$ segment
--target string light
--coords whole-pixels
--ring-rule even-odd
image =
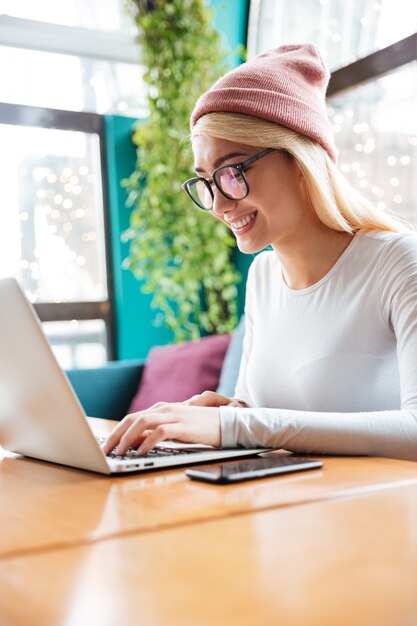
[[[23,283],[30,281],[27,293],[33,303],[41,299],[58,303],[82,299],[86,284],[91,286],[85,296],[89,298],[102,295],[105,289],[102,283],[97,283],[95,260],[93,266],[90,261],[96,257],[98,234],[92,226],[96,218],[93,202],[95,195],[93,186],[96,180],[90,166],[85,163],[76,162],[74,167],[67,166],[53,169],[49,166],[50,155],[38,156],[36,166],[31,168],[21,167],[18,172],[20,177],[29,179],[34,186],[33,193],[37,201],[27,205],[30,209],[19,211],[21,226],[20,238],[24,240],[34,232],[36,244],[41,241],[38,237],[42,232],[42,246],[33,247],[28,257],[19,261],[19,268],[23,275]],[[52,273],[57,277],[65,265],[65,272],[70,271],[71,280],[65,280],[65,273],[62,280],[56,283],[49,284],[49,273],[45,279],[44,269],[49,263],[49,254],[58,254],[55,266]],[[38,287],[42,276],[47,284],[46,289]],[[74,328],[78,322],[74,320],[72,324]],[[51,273],[51,280],[56,280]],[[79,276],[80,280],[72,279]]]
[[[407,199],[402,191],[410,189],[410,180],[402,178],[406,171],[403,168],[417,161],[412,152],[404,150],[404,146],[410,146],[411,151],[417,144],[417,134],[413,133],[408,135],[398,134],[392,139],[391,149],[384,158],[384,163],[392,170],[392,174],[384,177],[382,173],[384,169],[378,168],[377,175],[382,177],[382,185],[370,184],[367,164],[373,164],[372,160],[368,161],[368,155],[377,154],[375,165],[380,164],[381,142],[375,137],[370,136],[370,124],[365,121],[355,121],[355,111],[352,106],[337,107],[333,104],[329,109],[329,116],[334,132],[339,134],[343,138],[338,140],[339,147],[345,136],[350,150],[350,156],[357,155],[357,158],[350,158],[344,154],[344,158],[339,165],[340,171],[349,177],[354,176],[356,185],[363,190],[368,189],[370,194],[377,200],[376,205],[379,210],[385,210],[394,203],[403,206],[406,216],[416,220],[416,215],[412,213],[415,205]],[[352,134],[361,141],[351,141]],[[394,145],[399,154],[392,153]],[[339,148],[341,156],[344,150]],[[378,145],[378,152],[375,150]]]

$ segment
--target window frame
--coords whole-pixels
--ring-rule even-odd
[[[346,90],[350,90],[362,84],[376,79],[407,64],[417,60],[417,32],[390,45],[356,61],[344,67],[338,69],[332,72],[327,92],[326,97],[330,105],[332,96],[337,95]]]
[[[114,360],[116,355],[115,319],[114,312],[114,285],[111,252],[110,219],[109,208],[104,116],[96,113],[59,110],[18,104],[0,103],[0,124],[36,127],[41,128],[84,132],[98,135],[99,142],[100,168],[103,199],[103,219],[107,292],[107,299],[102,301],[66,302],[58,303],[46,302],[33,304],[36,312],[42,322],[100,319],[104,321],[106,330],[106,360]]]
[[[7,15],[0,15],[0,45],[15,48],[19,48],[74,56],[136,65],[142,62],[142,54],[141,47],[137,45],[135,35],[122,32],[112,32],[79,26],[69,26]]]

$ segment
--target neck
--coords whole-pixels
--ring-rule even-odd
[[[328,273],[352,241],[353,235],[345,232],[334,231],[319,223],[316,228],[310,228],[304,232],[297,232],[297,236],[284,238],[275,242],[272,246],[281,264],[285,282],[289,288],[297,290],[305,289],[316,283]]]

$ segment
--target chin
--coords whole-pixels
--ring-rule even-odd
[[[237,237],[237,245],[239,249],[240,252],[244,254],[255,254],[263,250],[268,244],[258,244],[255,242],[250,242],[240,241]]]

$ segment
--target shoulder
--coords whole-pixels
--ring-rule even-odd
[[[410,251],[417,250],[417,232],[410,232],[404,233],[380,231],[367,231],[369,232],[358,233],[364,246],[369,246],[386,254],[396,251],[403,251],[408,250]]]
[[[357,233],[360,239],[358,247],[358,252],[361,257],[366,257],[368,261],[373,260],[379,264],[381,271],[392,271],[397,267],[399,268],[409,264],[412,261],[417,262],[417,233],[413,232],[407,233],[399,233],[380,231],[369,231],[371,232]]]
[[[384,240],[384,244],[381,250],[378,266],[379,281],[378,279],[380,297],[384,310],[388,311],[396,304],[404,306],[410,305],[414,310],[417,302],[417,233],[388,233],[383,237],[379,237],[380,241]]]

